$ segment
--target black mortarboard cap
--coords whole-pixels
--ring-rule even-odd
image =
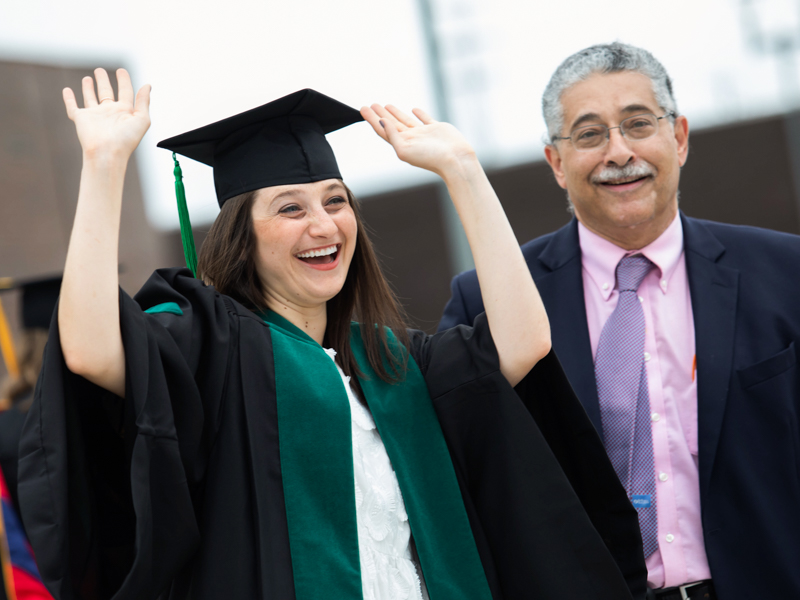
[[[334,155],[324,135],[364,119],[358,111],[312,89],[306,89],[288,95],[259,107],[158,143],[158,147],[165,148],[213,167],[216,192],[220,207],[226,200],[243,193],[264,187],[312,182],[341,177]]]

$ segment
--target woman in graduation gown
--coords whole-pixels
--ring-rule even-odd
[[[25,521],[46,583],[56,598],[392,599],[429,597],[433,600],[544,598],[614,600],[644,595],[645,575],[637,518],[550,347],[548,319],[500,204],[470,146],[454,128],[415,109],[415,119],[388,105],[354,110],[308,89],[159,144],[212,166],[221,212],[202,249],[197,279],[189,269],[158,270],[133,300],[117,287],[117,250],[122,188],[127,161],[149,125],[149,85],[135,95],[126,71],[118,71],[118,100],[104,71],[83,80],[84,109],[66,89],[67,114],[75,122],[84,155],[80,192],[58,311],[46,352],[41,383],[22,438],[19,486]],[[487,308],[475,324],[430,336],[403,328],[395,300],[379,270],[352,195],[344,185],[324,134],[363,117],[405,162],[437,173],[445,182],[468,235]]]

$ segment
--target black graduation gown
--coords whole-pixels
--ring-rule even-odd
[[[22,436],[19,491],[25,523],[45,581],[56,598],[239,598],[273,600],[295,597],[281,474],[270,327],[250,311],[193,278],[186,268],[157,271],[133,300],[121,292],[121,329],[126,352],[126,398],[125,402],[67,371],[61,355],[57,327],[52,327],[36,398]],[[479,553],[494,598],[621,599],[644,595],[646,574],[635,510],[631,507],[596,434],[552,353],[538,364],[514,391],[500,372],[497,355],[484,316],[472,328],[461,326],[433,336],[411,331],[411,352],[424,376],[449,449]],[[174,302],[181,311],[146,314],[143,309]]]
[[[17,493],[17,486],[18,450],[21,432],[26,414],[19,406],[31,398],[32,392],[28,393],[23,399],[16,399],[15,404],[5,411],[0,412],[0,466],[15,508],[19,514],[19,505]]]
[[[19,515],[19,506],[17,494],[17,473],[18,447],[20,439],[20,434],[25,417],[25,413],[20,410],[18,405],[22,400],[7,410],[0,412],[0,467],[11,497],[14,508]],[[8,596],[6,589],[5,573],[0,568],[0,600],[6,600]]]

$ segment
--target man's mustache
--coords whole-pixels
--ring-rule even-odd
[[[623,180],[633,180],[648,176],[655,176],[658,170],[647,161],[641,160],[634,163],[628,164],[622,167],[612,166],[607,166],[601,171],[590,178],[593,183],[605,183]]]

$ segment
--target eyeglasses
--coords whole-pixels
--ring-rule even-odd
[[[590,151],[604,147],[609,142],[611,129],[619,129],[622,136],[631,141],[638,141],[647,139],[657,134],[658,130],[658,122],[662,119],[676,116],[674,111],[670,111],[660,117],[650,114],[636,115],[625,119],[616,127],[609,127],[599,124],[582,127],[575,130],[567,137],[553,137],[553,143],[557,140],[571,140],[573,147],[579,151]]]

